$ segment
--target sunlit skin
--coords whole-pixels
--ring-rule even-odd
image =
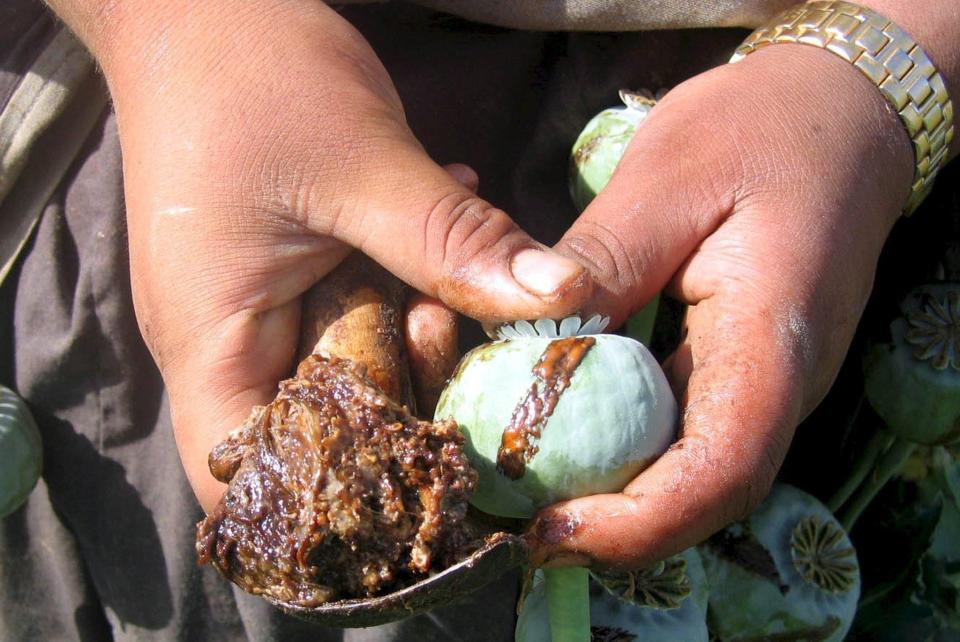
[[[673,89],[644,122],[610,183],[552,250],[536,244],[501,211],[475,196],[476,175],[461,165],[445,170],[429,159],[406,125],[400,101],[386,72],[362,37],[334,11],[316,1],[56,0],[50,4],[87,43],[105,72],[117,112],[123,155],[134,301],[141,330],[164,376],[183,465],[202,505],[209,510],[224,491],[206,469],[207,452],[257,404],[266,403],[291,365],[299,331],[299,297],[356,246],[424,294],[484,322],[601,311],[618,324],[662,289],[690,306],[682,345],[665,366],[682,406],[681,438],[671,450],[618,494],[582,498],[547,509],[533,528],[536,562],[642,566],[694,544],[756,505],[767,492],[799,422],[825,395],[845,354],[870,289],[878,254],[908,194],[914,155],[903,126],[874,86],[850,65],[829,53],[800,45],[776,45],[698,76]],[[932,56],[954,90],[960,82],[960,11],[954,0],[875,0],[869,4],[901,24]],[[448,367],[454,322],[428,298],[408,334],[415,355],[426,355],[426,381]]]

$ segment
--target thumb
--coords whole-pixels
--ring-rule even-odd
[[[585,268],[574,259],[568,258],[535,241],[515,224],[506,213],[485,201],[426,156],[421,149],[407,146],[392,154],[390,160],[378,160],[373,172],[366,172],[354,193],[363,194],[363,202],[350,210],[351,216],[338,215],[331,229],[320,230],[353,245],[415,288],[476,319],[488,321],[558,317],[578,311],[589,296],[593,286]]]
[[[719,225],[732,209],[734,200],[727,183],[720,180],[723,171],[701,153],[677,154],[678,149],[698,149],[685,133],[681,112],[671,111],[669,94],[647,117],[638,129],[608,184],[590,204],[554,249],[587,267],[595,284],[591,299],[585,306],[588,312],[600,312],[610,316],[615,327],[666,287],[673,276],[706,236]]]

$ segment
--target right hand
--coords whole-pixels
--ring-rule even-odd
[[[187,474],[205,509],[214,506],[223,490],[206,469],[210,448],[246,418],[252,406],[270,402],[278,381],[290,373],[299,334],[300,296],[357,247],[421,292],[473,317],[488,321],[565,315],[576,311],[590,294],[591,282],[581,266],[533,241],[503,212],[491,206],[429,158],[407,127],[400,100],[384,68],[361,36],[337,14],[319,2],[160,1],[135,11],[138,1],[121,3],[115,13],[96,13],[93,27],[74,9],[93,0],[62,0],[52,3],[93,50],[106,74],[117,114],[123,157],[134,301],[140,328],[168,386],[176,438]],[[419,331],[429,341],[431,330]]]

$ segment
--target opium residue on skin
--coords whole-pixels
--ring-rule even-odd
[[[497,471],[511,479],[518,479],[524,475],[526,464],[538,453],[538,443],[547,420],[552,414],[563,392],[569,387],[572,375],[596,340],[589,336],[576,336],[555,340],[550,343],[533,368],[534,380],[524,398],[514,410],[509,425],[505,428],[497,456]]]

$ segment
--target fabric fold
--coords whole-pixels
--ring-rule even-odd
[[[81,43],[66,29],[61,29],[38,56],[21,80],[0,113],[0,284],[6,278],[37,222],[47,201],[60,182],[107,103],[106,91],[96,74],[93,61]]]

